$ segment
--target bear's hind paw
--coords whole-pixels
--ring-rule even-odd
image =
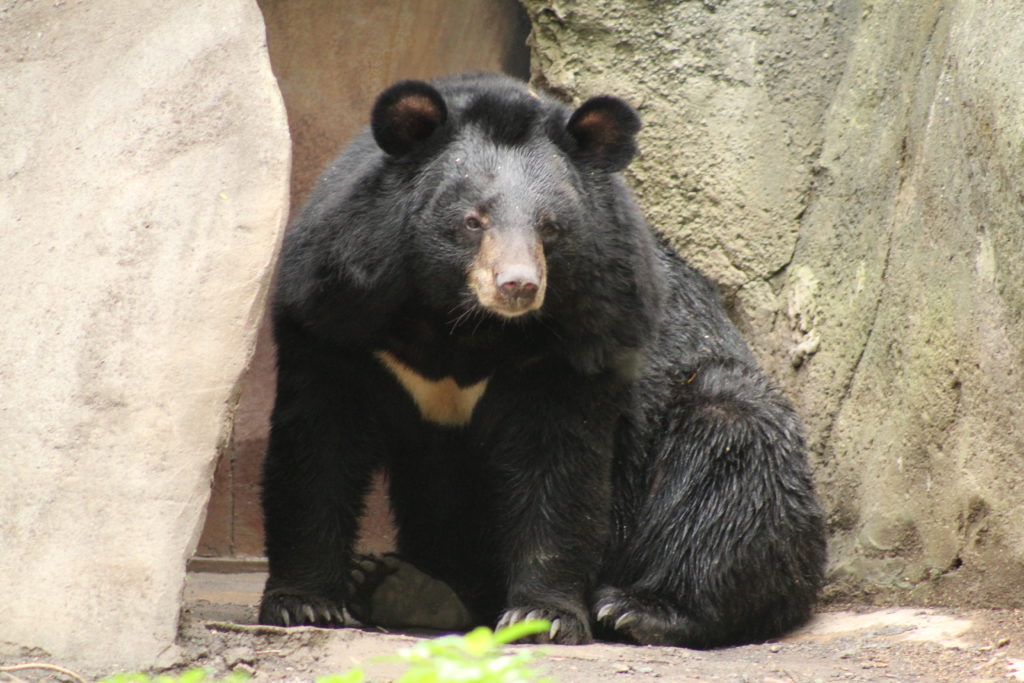
[[[346,603],[352,615],[361,622],[365,623],[373,621],[371,617],[373,610],[374,595],[386,579],[397,572],[402,562],[395,555],[357,554],[353,559],[346,588]]]
[[[299,590],[275,589],[264,594],[260,606],[258,619],[260,624],[286,627],[297,626],[313,626],[327,628],[338,628],[348,626],[360,626],[359,622],[352,618],[345,609],[338,606],[331,600],[315,594]]]

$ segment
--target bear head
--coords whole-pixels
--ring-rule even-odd
[[[443,80],[433,85],[422,81],[401,81],[381,93],[372,111],[371,128],[374,140],[390,160],[396,183],[407,187],[407,224],[418,256],[412,263],[426,303],[467,315],[482,311],[506,319],[538,315],[588,285],[571,280],[577,277],[602,278],[611,275],[598,265],[595,272],[586,272],[585,263],[601,261],[597,253],[622,241],[622,235],[608,236],[609,230],[629,233],[633,226],[611,225],[624,219],[612,198],[623,193],[609,178],[627,165],[637,151],[634,137],[641,125],[634,111],[621,99],[605,96],[591,98],[574,111],[537,95],[518,82],[500,77],[476,75]]]
[[[383,91],[372,108],[371,125],[336,158],[321,177],[285,239],[274,311],[281,330],[292,321],[324,340],[352,345],[373,344],[405,320],[418,319],[464,339],[483,329],[536,340],[584,373],[629,365],[654,335],[662,312],[666,276],[655,239],[620,174],[636,153],[637,114],[623,101],[609,96],[593,97],[573,110],[511,78],[494,74],[470,74],[431,81],[402,81]]]

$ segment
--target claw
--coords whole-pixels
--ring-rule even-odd
[[[614,604],[606,604],[599,609],[595,618],[599,621],[604,621],[608,617],[614,612]]]
[[[310,625],[314,625],[316,622],[316,615],[313,608],[309,605],[303,605],[303,612],[307,619],[307,621]]]
[[[291,620],[290,615],[287,609],[283,608],[281,610],[281,615],[282,621],[285,627],[289,627],[291,624]]]
[[[542,619],[544,615],[543,610],[538,609],[528,612],[522,620],[527,621],[538,619]]]
[[[497,624],[497,628],[500,629],[509,626],[522,620],[522,611],[519,609],[512,609],[504,613]]]
[[[619,617],[614,624],[614,629],[619,630],[635,623],[638,619],[637,613],[633,612],[627,612]]]
[[[560,618],[554,618],[551,622],[549,633],[549,639],[554,640],[556,636],[560,629]]]

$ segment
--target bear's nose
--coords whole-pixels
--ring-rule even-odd
[[[534,299],[539,289],[539,278],[535,270],[524,267],[512,267],[496,275],[496,285],[502,296],[507,300],[518,305],[527,305]]]

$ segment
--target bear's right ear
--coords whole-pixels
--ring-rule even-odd
[[[430,85],[421,81],[408,80],[396,83],[384,91],[378,98],[372,110],[371,125],[373,135],[379,147],[390,155],[404,155],[431,136],[447,119],[447,107],[439,92]]]
[[[617,172],[626,167],[637,151],[634,137],[641,127],[640,119],[634,110],[623,100],[610,96],[597,96],[587,100],[572,114],[566,126],[568,132],[576,142],[576,154],[585,162],[607,172]]]

